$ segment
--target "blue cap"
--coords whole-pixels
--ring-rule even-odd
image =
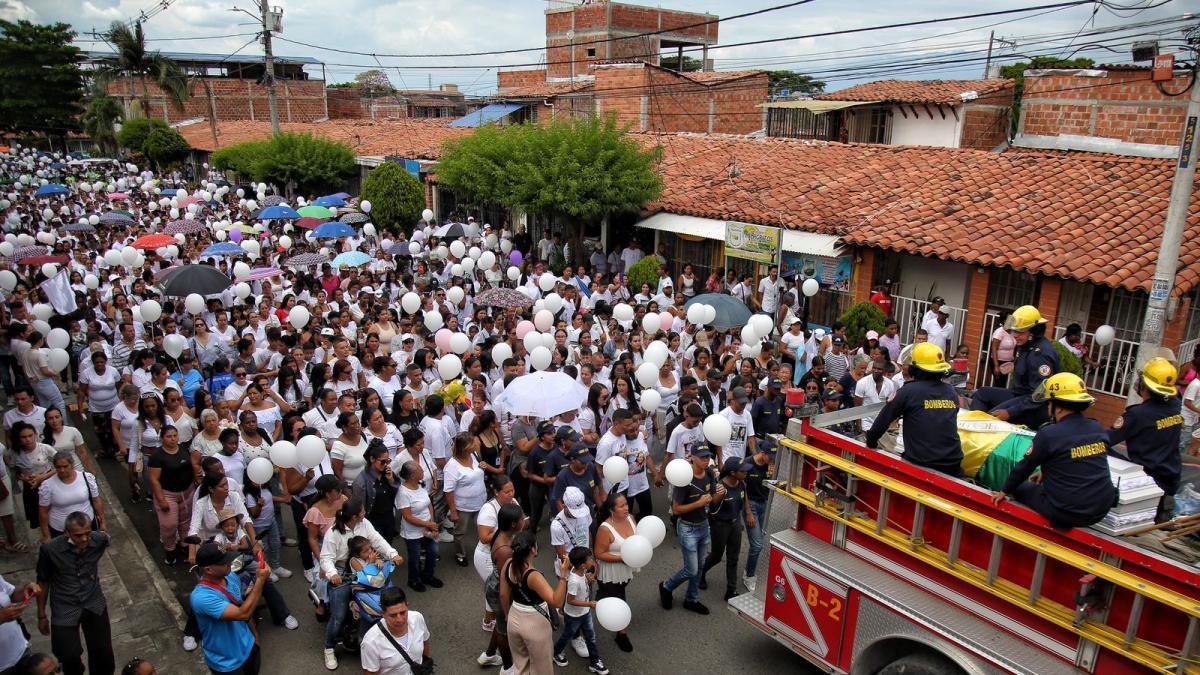
[[[731,456],[726,458],[723,463],[723,468],[725,472],[740,471],[751,471],[754,465],[753,461],[743,458]]]
[[[571,448],[568,455],[572,460],[579,459],[577,460],[587,461],[592,455],[592,447],[584,443],[575,443]]]
[[[691,450],[690,455],[703,458],[711,458],[713,454],[711,447],[707,444],[702,444]]]
[[[580,439],[580,435],[572,428],[566,425],[558,427],[556,434],[556,438],[561,441],[564,440],[576,441]]]

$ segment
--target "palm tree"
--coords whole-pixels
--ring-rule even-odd
[[[105,88],[94,83],[81,118],[83,129],[86,134],[91,137],[103,154],[114,157],[118,146],[114,125],[124,118],[124,110],[118,101],[107,93]]]
[[[130,24],[115,21],[104,35],[104,39],[113,46],[116,53],[112,62],[96,71],[95,79],[99,86],[106,87],[109,82],[121,78],[132,78],[141,83],[141,105],[143,116],[150,118],[149,82],[153,81],[166,95],[168,99],[178,110],[190,96],[190,81],[178,63],[156,51],[147,51],[145,39],[141,23]]]

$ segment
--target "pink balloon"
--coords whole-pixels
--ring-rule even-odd
[[[450,340],[452,336],[452,331],[447,328],[441,328],[435,334],[435,343],[439,350],[443,352],[449,352],[451,348],[450,344]]]
[[[671,332],[674,321],[674,317],[671,313],[664,311],[659,314],[661,322],[660,325],[660,330]]]
[[[518,339],[523,339],[527,333],[535,330],[535,326],[531,321],[523,320],[516,326],[515,332]]]
[[[237,243],[241,242],[243,234],[241,230],[237,228],[232,228],[229,232],[228,236],[231,241]]]
[[[520,266],[523,260],[523,257],[520,251],[516,250],[512,250],[509,258],[512,265],[516,266]]]

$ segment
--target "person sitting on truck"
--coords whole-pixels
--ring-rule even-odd
[[[1052,343],[1046,336],[1047,322],[1035,307],[1028,305],[1016,308],[1005,321],[1005,328],[1012,334],[1017,346],[1015,363],[1010,380],[1010,388],[984,387],[977,390],[973,397],[972,410],[985,410],[1001,420],[1016,424],[1023,424],[1035,430],[1047,421],[1044,405],[1032,399],[1033,392],[1047,379],[1061,370],[1058,354]]]
[[[878,448],[880,440],[894,420],[903,419],[905,423],[902,430],[904,445],[903,459],[911,463],[955,477],[963,476],[961,464],[963,456],[957,428],[958,396],[954,388],[941,379],[951,370],[942,349],[930,343],[918,343],[913,349],[908,369],[913,380],[898,391],[876,417],[864,440],[868,448]]]
[[[1034,394],[1034,401],[1046,402],[1052,422],[1039,429],[1025,457],[1013,467],[1001,491],[993,493],[992,502],[997,505],[1007,497],[1011,496],[1048,519],[1053,527],[1061,530],[1092,525],[1102,520],[1117,500],[1117,491],[1112,483],[1107,458],[1110,449],[1108,433],[1100,423],[1082,414],[1094,401],[1081,378],[1071,373],[1059,373],[1049,378]]]
[[[1124,414],[1116,419],[1108,433],[1108,442],[1112,447],[1124,442],[1129,460],[1142,466],[1145,471],[1165,493],[1160,501],[1157,517],[1160,521],[1170,516],[1172,498],[1179,486],[1182,468],[1180,454],[1178,450],[1183,424],[1180,398],[1176,395],[1177,369],[1168,359],[1159,357],[1149,360],[1142,369],[1136,389],[1143,402],[1126,407]]]

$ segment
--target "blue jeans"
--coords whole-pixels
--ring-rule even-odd
[[[407,548],[408,566],[408,582],[427,581],[434,578],[436,566],[439,558],[438,543],[435,539],[428,537],[423,537],[415,539],[405,539]],[[424,562],[421,561],[424,554]]]
[[[563,653],[567,645],[577,633],[582,632],[587,647],[589,662],[594,664],[600,661],[591,612],[590,611],[584,615],[576,617],[564,614],[564,626],[554,645],[553,654],[559,654]]]
[[[699,602],[699,585],[701,580],[700,567],[710,548],[710,532],[707,520],[694,524],[680,518],[677,525],[677,535],[683,555],[683,567],[663,584],[668,591],[672,591],[686,581],[688,586],[684,599],[691,602]]]
[[[61,391],[52,379],[47,377],[43,377],[32,384],[35,391],[39,404],[46,408],[55,407],[59,409],[65,420],[69,420],[69,414]]]
[[[258,540],[262,543],[265,550],[265,558],[268,564],[273,570],[281,567],[280,556],[281,539],[280,538],[280,530],[273,522],[271,525],[263,529],[256,528],[256,533]]]
[[[352,585],[346,576],[342,574],[344,582],[340,585],[328,584],[327,593],[327,607],[329,614],[325,630],[324,647],[330,649],[335,647],[341,627],[345,620],[348,612]]]
[[[759,557],[764,545],[763,521],[766,509],[766,501],[749,500],[750,510],[756,522],[753,527],[747,526],[747,534],[749,542],[749,547],[745,571],[745,576],[750,577],[754,576]]]

